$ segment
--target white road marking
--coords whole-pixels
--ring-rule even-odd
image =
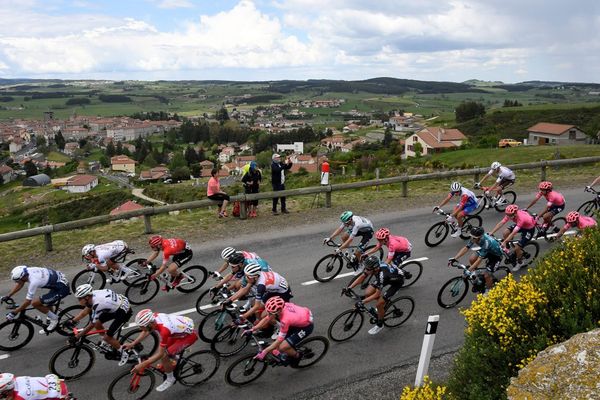
[[[9,358],[11,356],[8,354],[4,354],[0,355],[0,360]]]
[[[334,279],[334,280],[353,275],[354,271],[350,272],[337,275]],[[314,280],[310,281],[308,281],[300,284],[304,286],[311,285],[321,282]],[[428,260],[428,257],[420,257],[422,258],[410,259],[406,261],[424,261]]]

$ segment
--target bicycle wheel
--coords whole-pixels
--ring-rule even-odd
[[[507,206],[515,203],[516,201],[517,196],[515,192],[513,191],[506,191],[502,193],[505,200],[506,201],[502,204],[497,204],[495,205],[495,209],[499,212],[504,212]]]
[[[92,349],[85,345],[75,345],[77,346],[68,345],[57,350],[52,356],[49,362],[49,368],[51,372],[66,380],[73,380],[79,378],[87,373],[91,369],[95,362],[95,356]]]
[[[188,356],[184,356],[178,365],[175,371],[175,376],[179,382],[186,386],[195,386],[205,382],[213,376],[219,368],[220,362],[219,356],[211,350],[201,350],[193,353]]]
[[[380,261],[383,260],[384,255],[383,248],[381,248],[377,251],[379,252],[373,253],[377,255]],[[375,246],[376,245],[371,245],[365,248],[365,252],[366,252],[374,248]]]
[[[584,202],[577,210],[579,213],[588,216],[594,216],[599,207],[598,201],[594,200],[589,200],[591,201]]]
[[[72,292],[75,293],[77,287],[83,284],[91,284],[94,290],[99,290],[104,288],[106,284],[106,278],[105,274],[101,271],[83,270],[78,272],[72,280],[71,285]]]
[[[212,350],[222,357],[228,357],[237,354],[245,348],[249,342],[250,338],[242,336],[242,328],[234,326],[226,326],[217,332],[211,343],[211,350]]]
[[[437,301],[440,306],[444,308],[451,308],[455,306],[462,301],[465,297],[468,291],[469,285],[469,281],[460,276],[448,280],[442,287],[439,292],[437,297]]]
[[[152,391],[155,385],[155,375],[151,372],[146,372],[143,374],[133,374],[129,371],[124,371],[111,382],[108,388],[108,394],[109,400],[124,400],[128,399],[135,400],[145,399]]]
[[[73,335],[72,330],[68,329],[64,330],[63,323],[73,318],[79,314],[85,307],[78,305],[74,305],[63,309],[59,311],[58,315],[59,323],[54,331],[63,336],[69,336]],[[83,321],[79,321],[80,326],[84,326],[88,325],[91,320],[91,314]]]
[[[335,254],[330,254],[321,258],[316,264],[313,270],[313,276],[317,281],[322,282],[326,282],[330,281],[336,277],[341,270],[343,265],[343,261],[342,257]]]
[[[418,261],[409,261],[399,266],[405,273],[409,273],[411,277],[409,278],[405,278],[403,287],[408,287],[412,285],[419,279],[422,274],[423,270],[423,265]]]
[[[183,278],[181,283],[175,288],[182,293],[189,293],[194,291],[198,289],[206,282],[208,275],[206,268],[199,265],[195,265],[184,268],[182,272],[187,276]]]
[[[461,232],[460,237],[464,240],[469,239],[470,237],[470,232],[472,228],[477,227],[481,227],[482,225],[482,219],[480,216],[474,215],[476,216],[470,215],[465,218],[462,228],[461,226]]]
[[[254,360],[255,354],[249,354],[237,360],[230,365],[225,374],[225,379],[228,384],[238,387],[245,385],[259,378],[263,374],[266,369],[267,365],[264,361]]]
[[[413,312],[415,307],[415,303],[413,298],[408,296],[403,296],[392,300],[386,307],[384,317],[384,325],[388,327],[393,328],[397,327],[401,325],[409,319]]]
[[[28,321],[16,319],[12,321],[7,321],[0,324],[0,350],[9,351],[20,349],[29,343],[32,339],[34,332],[34,326]]]
[[[493,280],[495,284],[505,278],[512,273],[510,269],[506,266],[498,266],[493,274]]]
[[[301,341],[297,346],[296,350],[301,353],[301,358],[297,366],[293,367],[298,369],[306,368],[315,364],[323,358],[328,351],[329,347],[329,341],[327,338],[320,336],[314,336]]]
[[[564,226],[567,223],[565,218],[563,217],[556,217],[552,219],[551,224],[552,222],[552,227],[548,228],[547,232],[545,236],[546,241],[551,241],[555,239],[555,234],[559,232]]]
[[[449,228],[446,222],[442,221],[437,223],[430,227],[426,234],[425,239],[425,244],[430,247],[434,247],[438,245],[444,241],[447,236],[449,232]]]
[[[537,257],[539,253],[539,244],[536,242],[532,241],[528,243],[523,247],[523,260],[525,261],[522,267],[526,267],[531,265]]]
[[[222,329],[232,323],[236,317],[229,311],[215,310],[207,315],[200,323],[198,327],[198,332],[200,339],[207,343],[211,343],[216,334]]]
[[[137,258],[126,263],[125,266],[137,272],[126,279],[120,281],[127,286],[131,286],[133,282],[143,276],[143,271],[147,268],[142,264],[147,260],[143,258]]]
[[[355,309],[345,311],[339,315],[333,320],[328,329],[328,337],[337,342],[342,342],[348,340],[356,335],[361,328],[364,322],[364,318],[363,313]]]
[[[205,316],[209,314],[210,310],[216,306],[222,298],[214,294],[210,293],[210,288],[201,294],[198,298],[196,302],[196,310],[200,315]]]
[[[144,304],[148,302],[154,298],[158,292],[159,286],[158,282],[155,280],[150,280],[146,277],[136,279],[130,286],[128,286],[125,292],[125,296],[128,298],[130,303],[136,305]]]
[[[154,354],[160,343],[160,338],[156,332],[152,331],[144,340],[136,345],[134,349],[138,354],[140,358],[144,358],[148,357],[153,354]],[[134,328],[119,338],[119,341],[121,344],[133,342],[136,338],[143,330],[140,328]]]
[[[477,208],[470,214],[473,215],[478,215],[486,208],[487,202],[487,201],[484,195],[478,195],[476,196],[477,202]]]

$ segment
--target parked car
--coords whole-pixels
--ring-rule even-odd
[[[500,140],[498,145],[500,148],[511,147],[521,146],[523,143],[514,139],[510,139],[506,138],[507,139],[502,139]]]

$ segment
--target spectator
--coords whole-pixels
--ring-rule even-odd
[[[291,169],[292,163],[287,156],[284,163],[281,162],[281,158],[279,154],[275,153],[272,157],[271,171],[272,175],[272,183],[273,191],[278,191],[285,190],[285,170]],[[281,199],[281,212],[285,214],[289,213],[286,207],[286,197],[274,197],[273,202],[272,211],[273,215],[277,215],[277,204],[279,199]]]
[[[246,194],[259,193],[259,185],[262,179],[261,171],[257,167],[256,161],[251,161],[248,171],[243,175],[242,180]],[[248,202],[248,216],[252,218],[257,216],[257,210],[258,200],[252,200]]]
[[[219,201],[219,217],[227,217],[226,207],[231,197],[220,189],[220,184],[219,179],[217,175],[218,170],[214,167],[211,171],[211,177],[208,182],[207,189],[207,197],[212,200]]]

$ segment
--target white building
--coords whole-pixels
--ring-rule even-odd
[[[278,153],[286,151],[291,151],[297,154],[303,154],[303,142],[295,142],[292,144],[277,144],[276,147],[276,152]]]
[[[84,193],[89,191],[93,188],[98,185],[98,177],[91,175],[77,175],[68,179],[60,188],[71,193]]]

